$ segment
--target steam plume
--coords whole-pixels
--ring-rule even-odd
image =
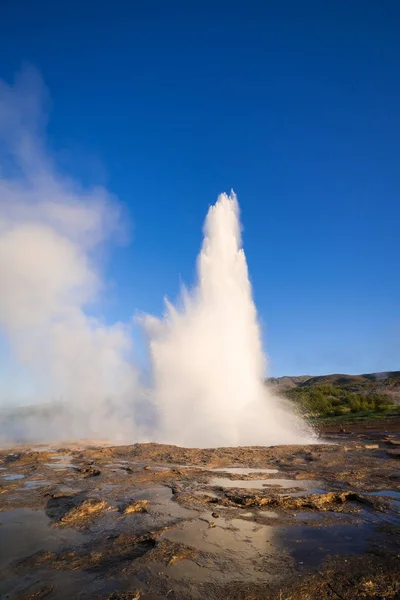
[[[23,426],[23,433],[35,438],[96,435],[107,430],[112,437],[121,435],[122,430],[128,430],[131,437],[135,435],[133,412],[137,375],[130,361],[131,343],[128,327],[120,322],[110,326],[90,316],[85,309],[98,299],[104,285],[96,267],[96,255],[101,245],[116,233],[119,223],[119,210],[117,201],[103,188],[84,190],[74,181],[58,174],[45,148],[42,126],[44,122],[42,108],[45,92],[37,72],[30,70],[19,77],[13,87],[1,82],[0,87],[1,176],[0,181],[0,327],[10,342],[12,357],[23,369],[19,372],[30,381],[33,402],[53,403],[50,420],[34,418]]]
[[[43,107],[45,92],[37,73],[30,70],[17,79],[14,87],[0,82],[0,331],[9,344],[12,365],[17,365],[18,375],[29,383],[30,399],[36,409],[23,413],[15,412],[16,399],[9,417],[0,414],[0,440],[35,441],[89,437],[100,437],[128,443],[151,440],[195,446],[292,443],[310,441],[313,437],[302,421],[292,413],[282,399],[274,397],[262,382],[265,367],[256,312],[241,242],[238,204],[235,196],[222,195],[210,209],[205,223],[203,247],[198,260],[198,285],[191,291],[183,291],[181,305],[176,308],[167,302],[165,318],[143,317],[143,324],[148,336],[152,364],[153,386],[145,389],[140,383],[140,374],[134,365],[130,325],[122,323],[108,324],[90,315],[90,307],[100,300],[105,288],[99,267],[99,250],[118,233],[120,225],[118,201],[104,188],[83,189],[74,181],[58,173],[45,146]],[[0,404],[10,403],[14,386],[3,389]]]

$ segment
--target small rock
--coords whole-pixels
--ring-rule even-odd
[[[98,476],[102,473],[99,469],[94,468],[90,466],[86,466],[79,469],[79,471],[83,476],[84,478],[88,478]]]
[[[218,518],[219,518],[219,514],[215,512],[213,512],[211,516],[215,519]]]

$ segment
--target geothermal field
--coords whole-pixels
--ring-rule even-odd
[[[50,304],[27,317],[28,306],[15,313],[11,304],[3,301],[3,319],[13,317],[10,338],[17,354],[22,352],[39,384],[43,381],[42,356],[28,351],[33,329],[43,344],[48,391],[63,390],[60,401],[31,404],[31,408],[3,411],[0,429],[0,598],[12,600],[48,600],[219,599],[320,600],[391,599],[400,598],[400,420],[394,416],[344,427],[314,428],[286,401],[264,384],[265,364],[260,332],[240,236],[239,210],[235,195],[222,195],[208,213],[198,265],[198,281],[192,290],[184,290],[177,306],[168,303],[162,320],[145,315],[139,319],[147,334],[152,380],[145,387],[138,371],[127,359],[128,333],[120,326],[114,331],[87,319],[76,297],[64,293],[72,283],[59,280],[63,293],[54,295]],[[15,221],[3,241],[3,251],[18,262],[20,276],[9,280],[28,302],[36,285],[32,272],[24,276],[24,257],[13,255],[14,236],[27,236],[26,224]],[[39,239],[57,246],[57,226],[49,220]],[[77,338],[85,349],[78,364],[73,351]],[[71,239],[72,248],[82,249],[77,238]],[[62,268],[65,255],[61,253],[56,269]],[[59,304],[67,296],[72,305]]]
[[[327,443],[308,445],[255,446],[196,449],[150,443],[118,446],[74,444],[9,449],[1,452],[0,573],[0,597],[10,599],[137,599],[188,598],[297,600],[399,598],[400,552],[399,420],[390,419],[347,433],[330,431],[323,436]]]

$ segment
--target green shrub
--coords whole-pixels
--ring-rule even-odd
[[[367,389],[357,392],[342,388],[338,386],[323,384],[324,385],[300,386],[288,390],[285,395],[299,406],[302,411],[308,415],[317,417],[336,416],[344,415],[348,413],[356,414],[360,412],[383,412],[389,408],[392,404],[390,397],[383,394],[377,394],[372,391]]]

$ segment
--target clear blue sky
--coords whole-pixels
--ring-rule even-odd
[[[400,3],[382,0],[247,2],[138,2],[104,1],[69,2],[3,0],[0,23],[0,78],[11,80],[24,61],[36,65],[51,93],[52,106],[48,137],[62,167],[86,182],[105,183],[127,206],[133,229],[131,244],[115,249],[108,263],[107,276],[114,281],[113,293],[105,308],[107,319],[126,319],[136,310],[161,313],[163,294],[175,299],[180,281],[193,282],[195,260],[201,241],[201,226],[209,204],[223,191],[236,190],[242,209],[244,243],[273,375],[334,372],[363,372],[400,369],[400,33]]]

